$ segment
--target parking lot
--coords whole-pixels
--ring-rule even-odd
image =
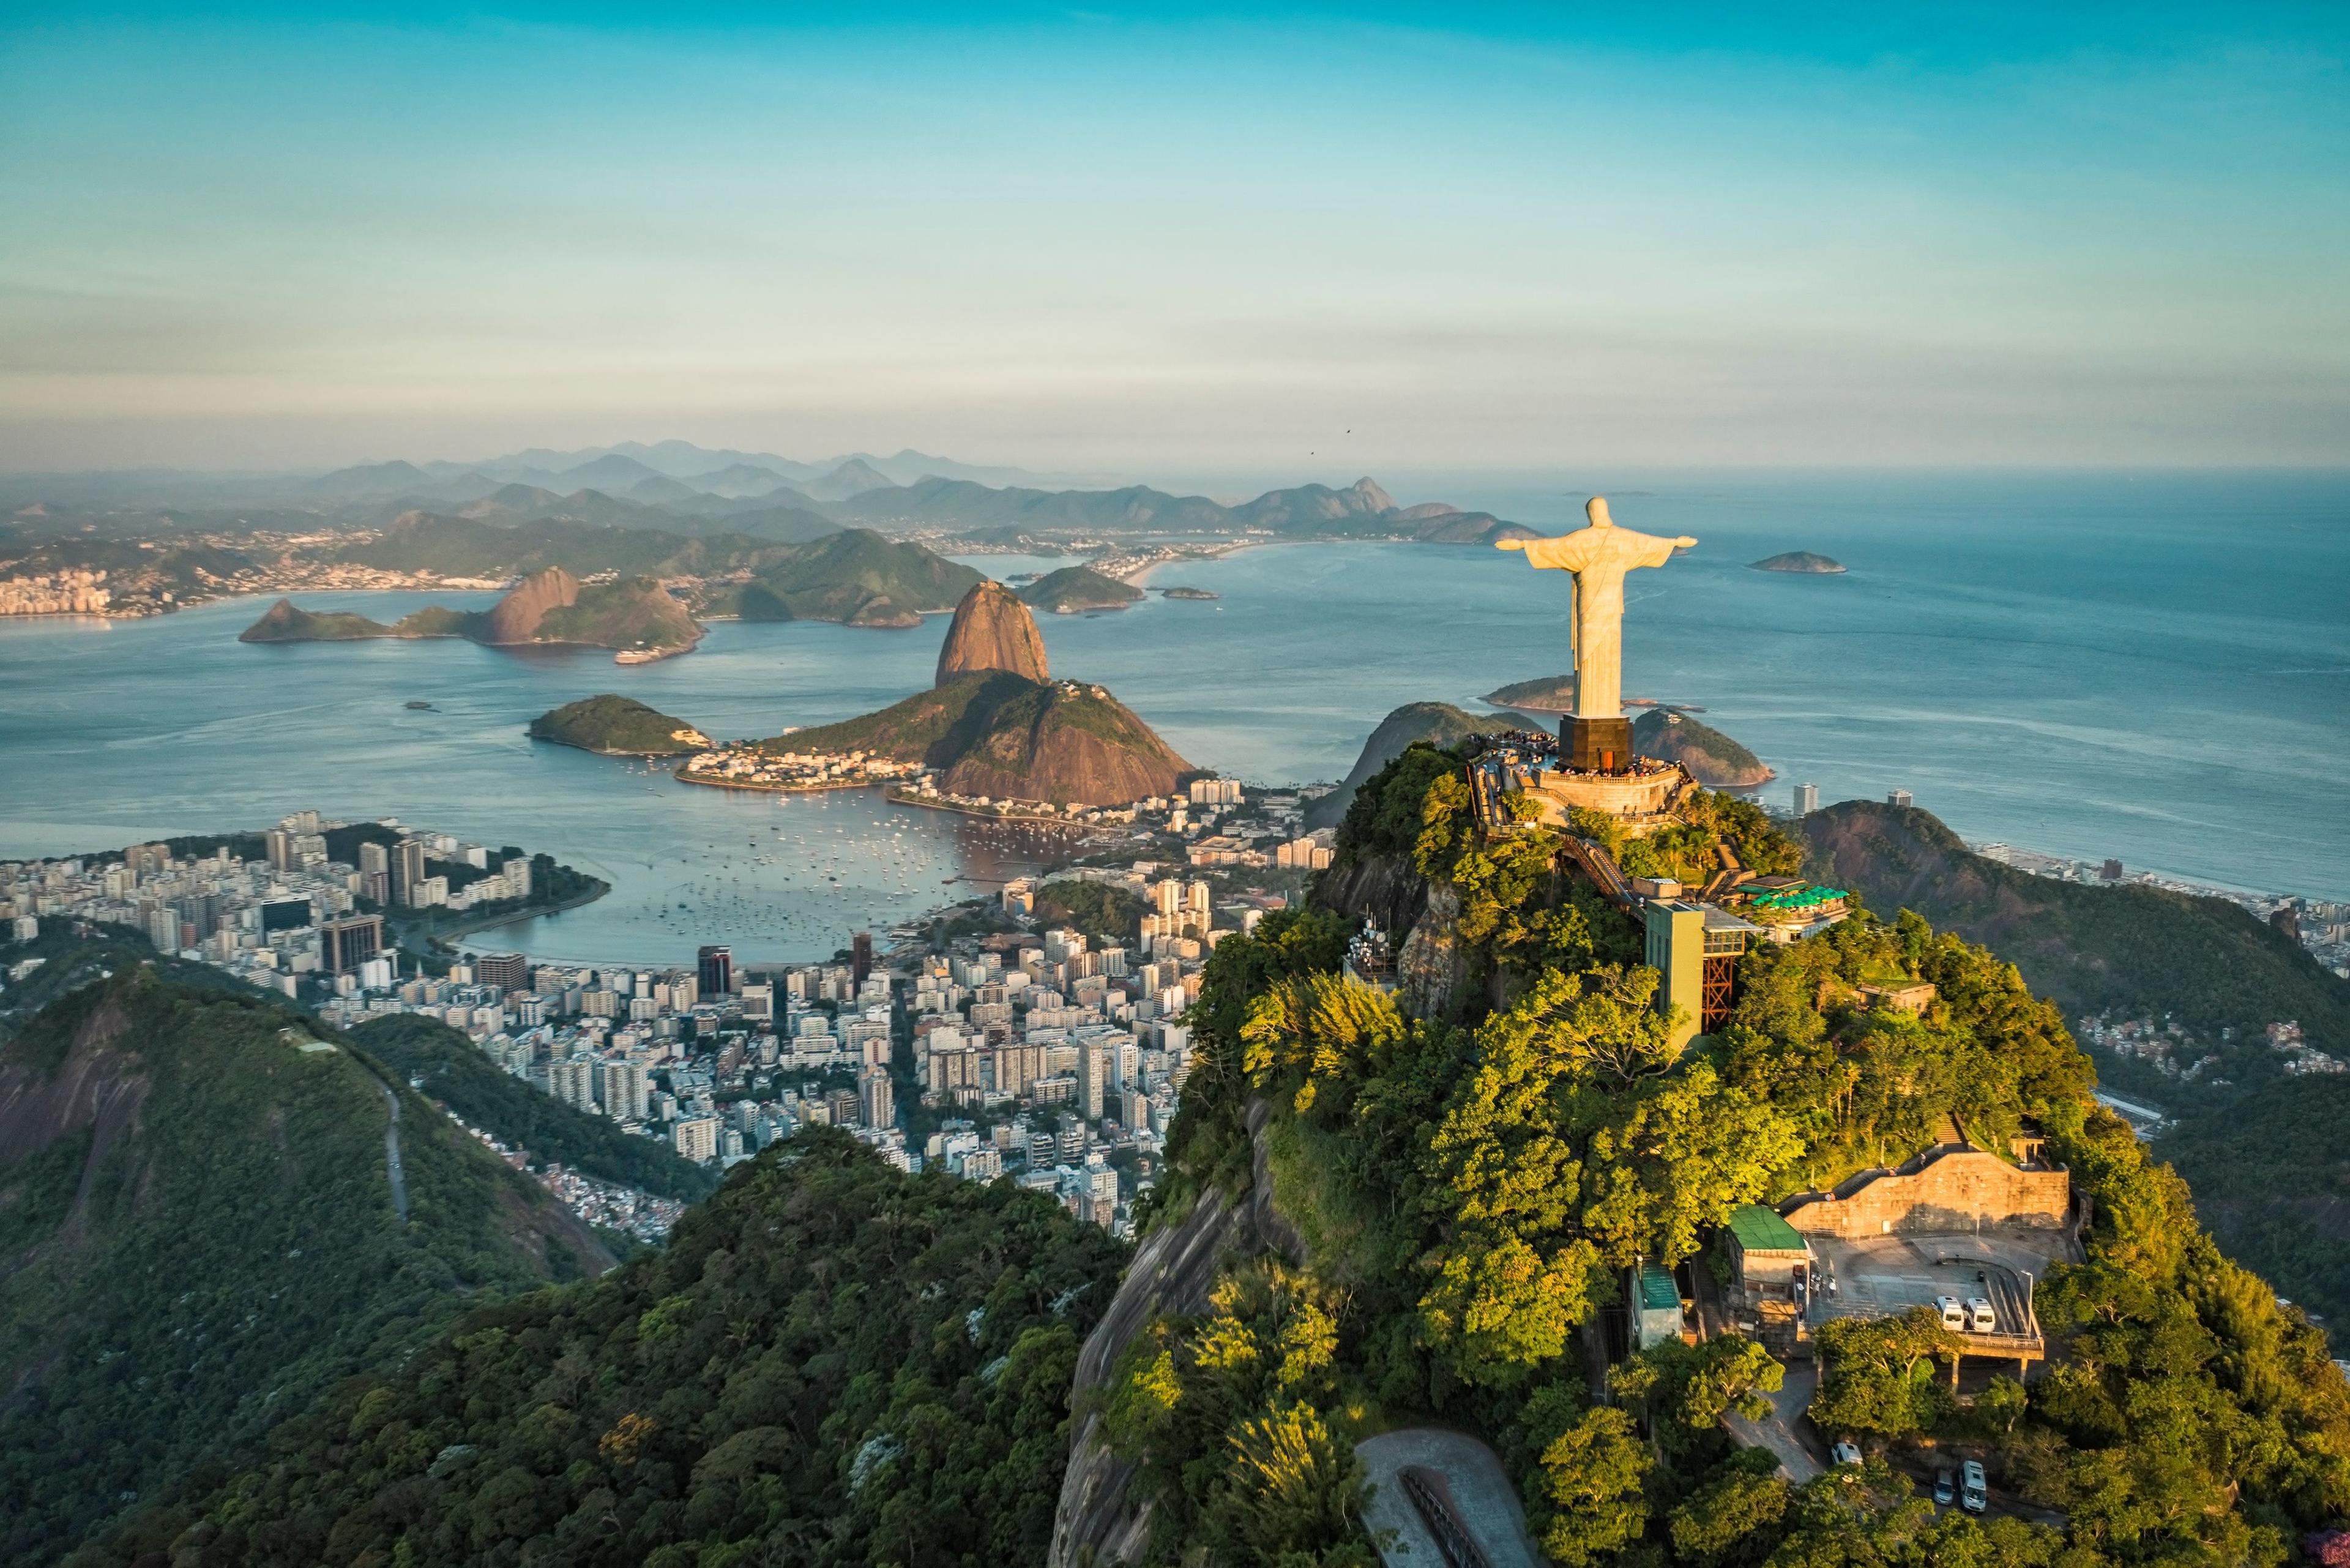
[[[1984,1298],[1992,1303],[1997,1326],[1988,1334],[1969,1332],[1988,1355],[2013,1354],[2010,1340],[2038,1340],[2037,1324],[2030,1307],[2032,1284],[2064,1251],[2061,1235],[2010,1232],[1997,1235],[1952,1234],[1890,1235],[1849,1241],[1814,1235],[1810,1241],[1816,1270],[1807,1318],[1814,1325],[1838,1316],[1896,1316],[1916,1306],[1934,1307],[1938,1297]]]

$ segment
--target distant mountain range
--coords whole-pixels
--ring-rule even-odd
[[[0,537],[143,537],[186,529],[310,532],[320,526],[380,529],[413,512],[512,525],[546,522],[649,530],[696,537],[723,535],[798,543],[847,527],[960,537],[976,545],[1066,547],[1128,537],[1172,535],[1279,539],[1379,539],[1481,545],[1533,533],[1494,515],[1439,501],[1403,505],[1367,476],[1340,489],[1316,483],[1274,490],[1237,504],[1142,486],[1046,489],[1021,471],[975,466],[909,450],[886,457],[863,452],[817,462],[668,441],[564,452],[532,449],[472,462],[391,461],[356,465],[317,476],[101,475],[0,476]]]

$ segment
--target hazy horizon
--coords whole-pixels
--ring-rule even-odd
[[[2338,259],[2350,246],[2350,26],[2340,13],[2278,6],[2096,16],[1997,6],[1934,16],[1569,16],[1388,5],[1369,16],[812,9],[784,23],[697,8],[638,26],[515,10],[409,22],[364,8],[212,18],[172,6],[21,19],[0,29],[1,189],[12,230],[0,276],[0,470],[324,470],[360,462],[667,438],[796,456],[906,448],[1050,473],[1286,476],[1605,466],[1758,468],[2326,467],[2342,462],[2350,420],[2350,315]]]

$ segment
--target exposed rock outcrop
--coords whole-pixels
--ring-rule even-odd
[[[1112,1454],[1091,1396],[1102,1387],[1128,1346],[1154,1317],[1203,1311],[1222,1259],[1236,1248],[1246,1248],[1253,1235],[1248,1203],[1236,1206],[1213,1189],[1201,1196],[1182,1223],[1152,1232],[1139,1248],[1110,1307],[1082,1346],[1072,1389],[1072,1408],[1081,1412],[1059,1498],[1048,1568],[1097,1568],[1139,1560],[1149,1534],[1149,1509],[1125,1495],[1133,1468]]]
[[[1007,670],[1041,683],[1050,678],[1042,635],[1029,608],[1011,588],[993,579],[984,579],[969,590],[958,605],[939,657],[934,684],[942,686],[957,677],[983,670]]]
[[[522,644],[535,640],[547,614],[577,602],[580,592],[579,580],[562,567],[550,566],[528,576],[484,615],[473,634],[475,640],[491,645]]]
[[[1355,765],[1336,790],[1308,805],[1302,824],[1308,830],[1338,825],[1357,788],[1417,741],[1448,747],[1473,734],[1498,733],[1512,730],[1545,728],[1542,722],[1519,713],[1472,714],[1450,703],[1427,701],[1405,704],[1388,713],[1368,738]]]

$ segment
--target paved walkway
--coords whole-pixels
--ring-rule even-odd
[[[1383,1434],[1359,1444],[1356,1450],[1376,1491],[1364,1517],[1376,1538],[1387,1532],[1380,1552],[1387,1568],[1446,1568],[1445,1559],[1397,1477],[1407,1467],[1432,1471],[1441,1478],[1460,1523],[1469,1532],[1492,1568],[1539,1568],[1545,1561],[1527,1537],[1520,1499],[1497,1456],[1484,1444],[1464,1434],[1433,1428],[1406,1428]]]
[[[1724,1417],[1724,1426],[1740,1446],[1766,1448],[1779,1459],[1782,1472],[1798,1485],[1823,1474],[1826,1467],[1806,1435],[1814,1431],[1805,1412],[1816,1387],[1816,1366],[1807,1360],[1788,1366],[1781,1390],[1769,1397],[1773,1412],[1758,1421],[1733,1413]]]

